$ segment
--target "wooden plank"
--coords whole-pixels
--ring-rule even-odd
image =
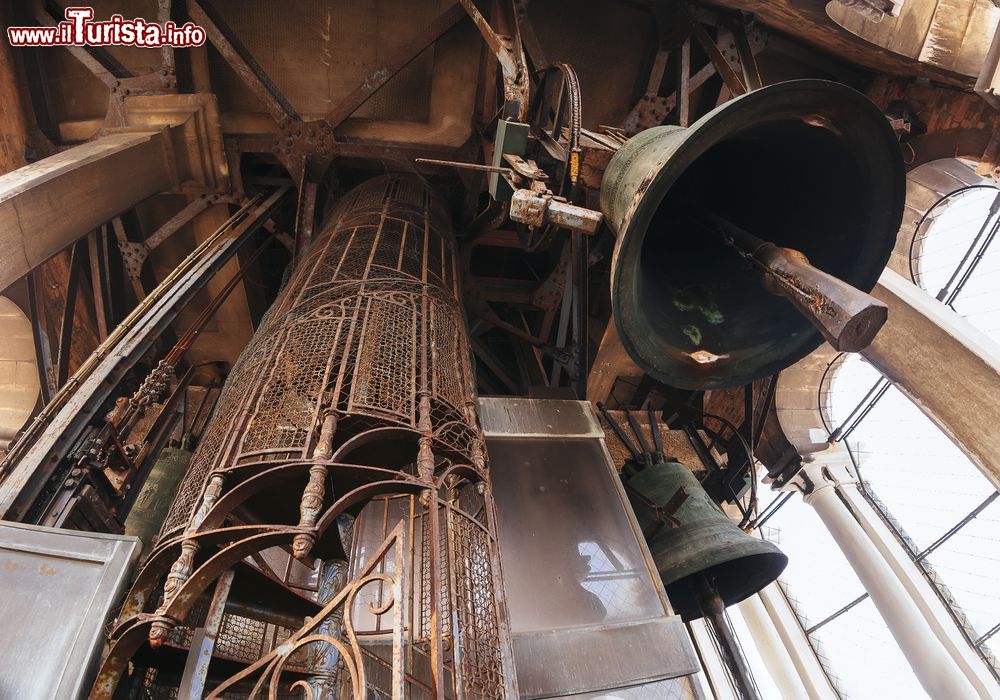
[[[691,90],[690,79],[690,39],[685,39],[678,50],[676,91],[677,99],[678,124],[682,127],[688,127],[690,123],[690,94]]]
[[[86,254],[86,240],[80,239],[72,248],[69,265],[70,267],[59,331],[59,344],[56,365],[56,386],[61,387],[67,380],[69,373],[69,364],[77,297],[83,263],[83,259]]]
[[[0,177],[0,250],[5,251],[0,261],[0,291],[98,226],[150,196],[169,189],[173,183],[171,170],[164,157],[164,134],[160,132],[131,132],[113,134],[66,150]],[[63,207],[53,207],[53,203],[73,203],[71,216]]]
[[[595,404],[605,402],[608,398],[619,376],[639,377],[644,373],[638,368],[628,355],[618,335],[614,319],[610,319],[603,336],[587,381],[587,400]]]

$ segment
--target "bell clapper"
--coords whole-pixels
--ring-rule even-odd
[[[704,616],[711,626],[719,645],[721,655],[731,675],[737,691],[743,700],[760,700],[760,696],[752,677],[748,665],[726,615],[724,601],[708,574],[701,572],[696,577],[700,595],[699,602]]]
[[[835,349],[847,352],[857,352],[869,346],[887,319],[887,306],[876,298],[813,266],[802,252],[765,241],[742,229],[726,219],[711,212],[702,211],[697,218],[705,226],[721,235],[725,243],[762,273],[766,289],[788,299],[802,315],[812,323]]]

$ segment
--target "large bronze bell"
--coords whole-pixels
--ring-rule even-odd
[[[617,237],[611,276],[612,307],[619,335],[630,357],[652,377],[668,385],[690,389],[736,386],[774,373],[803,358],[826,338],[842,350],[857,350],[870,340],[885,319],[885,309],[865,293],[873,288],[890,255],[901,219],[905,192],[904,169],[898,143],[884,115],[862,94],[834,82],[802,80],[776,84],[748,93],[715,109],[690,127],[662,126],[643,131],[623,145],[606,168],[601,191],[601,209]],[[775,294],[774,281],[788,285],[783,298]],[[761,271],[771,276],[763,285]]]
[[[726,606],[734,604],[755,593],[776,579],[787,565],[787,557],[772,543],[747,534],[732,522],[704,490],[692,472],[679,462],[665,462],[646,466],[625,479],[626,490],[669,598],[676,612],[688,621],[703,616],[704,599],[702,582],[706,577]]]

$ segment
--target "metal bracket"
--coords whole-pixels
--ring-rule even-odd
[[[511,36],[502,35],[496,32],[476,6],[472,0],[460,0],[461,4],[475,24],[487,45],[496,57],[501,68],[504,91],[504,99],[503,118],[522,122],[526,114],[530,95],[530,78],[517,24],[517,19],[511,0],[504,0],[498,4],[502,12],[507,11],[507,22],[510,26]]]

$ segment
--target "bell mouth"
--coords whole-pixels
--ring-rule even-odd
[[[736,386],[776,372],[804,357],[822,342],[821,334],[784,299],[769,292],[749,264],[704,222],[704,211],[721,217],[765,240],[804,253],[812,264],[866,292],[872,289],[889,259],[902,214],[905,183],[899,146],[886,119],[866,97],[840,84],[809,80],[783,83],[749,93],[706,115],[687,130],[665,129],[662,138],[678,142],[663,159],[652,159],[646,185],[618,235],[612,279],[612,306],[621,339],[633,360],[655,379],[679,388],[698,389]]]
[[[776,550],[745,556],[712,566],[698,573],[687,576],[665,586],[668,598],[675,612],[680,615],[685,622],[703,617],[700,601],[701,593],[698,577],[704,574],[713,582],[722,600],[727,607],[739,603],[762,589],[777,579],[788,563],[787,556]]]

